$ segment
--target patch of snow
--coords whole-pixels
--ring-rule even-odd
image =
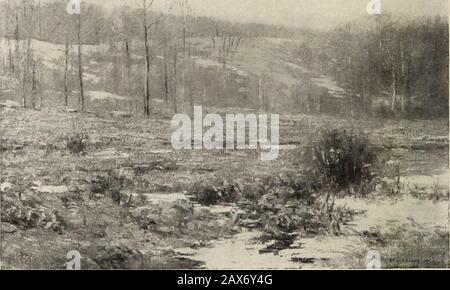
[[[324,76],[319,77],[321,78],[312,78],[312,81],[318,86],[324,88],[326,88],[333,97],[338,98],[345,98],[345,90],[337,85],[335,82],[328,78]]]
[[[18,231],[18,228],[10,223],[2,222],[2,226],[1,231],[2,234],[10,234],[14,233]]]
[[[172,150],[162,149],[157,149],[155,150],[150,150],[149,153],[156,154],[170,154],[174,152]]]
[[[193,60],[194,58],[196,64],[203,67],[223,67],[223,64],[218,62],[218,61],[207,59],[197,57],[193,57]],[[248,73],[241,69],[237,67],[227,64],[225,68],[237,74],[238,75],[243,77],[247,77],[248,75]]]
[[[92,101],[100,101],[115,100],[124,101],[129,99],[127,97],[113,94],[103,91],[89,91],[85,93],[91,100]]]
[[[356,216],[350,227],[358,232],[368,230],[372,227],[378,227],[387,231],[390,229],[386,225],[395,221],[400,226],[404,223],[412,219],[416,223],[431,229],[438,227],[448,227],[448,206],[447,202],[434,202],[430,200],[421,200],[411,197],[406,197],[395,202],[390,200],[380,201],[371,201],[349,198],[338,200],[337,204],[341,206],[347,206],[355,210],[364,210],[365,214]]]
[[[56,44],[48,42],[32,39],[30,44],[34,57],[46,67],[49,69],[54,70],[63,65],[63,60],[65,53],[65,46],[61,44]],[[9,42],[9,49],[8,46],[8,41],[3,37],[0,41],[0,55],[7,55],[10,48],[12,52],[15,51],[16,42],[11,40]],[[83,53],[91,53],[95,52],[99,50],[98,46],[94,45],[83,45]],[[24,47],[25,43],[25,39],[18,42],[20,47]],[[71,53],[76,49],[75,45],[70,47]]]
[[[18,102],[10,100],[5,100],[0,103],[0,107],[12,108],[16,108],[20,107],[20,104]]]
[[[279,38],[265,37],[264,40],[273,44],[278,45],[282,45],[286,44],[293,43],[293,40],[291,39]]]
[[[64,50],[65,50],[64,46],[47,42],[36,40],[32,40],[31,45],[32,50],[34,55],[37,59],[39,61],[48,68],[55,70],[58,68],[58,65],[64,57]]]
[[[157,103],[161,104],[165,102],[166,101],[162,99],[158,99],[156,98],[152,100],[154,103]]]
[[[356,210],[364,210],[365,214],[357,215],[351,223],[343,228],[345,235],[333,236],[299,237],[292,246],[301,245],[301,248],[290,248],[279,251],[278,255],[261,253],[260,250],[265,248],[265,244],[257,243],[253,240],[263,233],[259,231],[245,231],[229,239],[223,239],[213,242],[212,247],[196,249],[187,248],[175,249],[178,254],[185,255],[194,260],[204,262],[207,269],[295,269],[300,268],[304,269],[329,268],[329,264],[335,268],[349,268],[353,266],[351,258],[352,254],[367,249],[361,237],[361,233],[374,227],[382,229],[387,232],[391,229],[389,225],[401,226],[405,223],[412,222],[425,226],[432,230],[436,227],[446,228],[448,224],[448,206],[446,202],[423,201],[412,198],[406,198],[397,202],[392,202],[388,200],[372,202],[365,200],[350,198],[337,200],[337,205],[346,206]],[[313,263],[294,263],[291,258],[298,258],[313,259]]]
[[[94,159],[108,159],[125,158],[129,158],[130,156],[130,154],[128,153],[120,152],[113,150],[106,150],[104,151],[96,152],[88,155],[87,158]]]
[[[111,115],[114,117],[121,118],[129,118],[133,115],[131,113],[122,111],[114,111],[112,113],[111,111]]]
[[[306,73],[310,73],[311,72],[307,69],[299,65],[292,63],[286,62],[286,65],[290,68],[294,70],[298,70],[303,73],[308,74]]]
[[[9,189],[11,189],[13,185],[9,182],[5,182],[1,183],[0,187],[0,191],[3,192],[4,192]]]
[[[46,193],[59,194],[68,192],[68,188],[65,186],[33,186],[35,187],[31,187],[31,189],[37,192],[44,193]]]
[[[182,193],[160,193],[162,194],[156,193],[152,193],[150,194],[144,194],[144,195],[148,201],[154,204],[165,203],[171,203],[175,202],[179,200],[188,200],[186,194]]]
[[[93,84],[97,84],[100,83],[100,78],[97,76],[93,74],[87,73],[83,73],[83,79],[84,79],[89,82]]]
[[[181,254],[190,256],[189,258],[199,261],[204,262],[205,268],[210,269],[299,269],[300,265],[292,262],[284,255],[275,255],[271,253],[265,254],[260,254],[259,251],[267,247],[260,243],[255,243],[254,239],[260,236],[261,233],[256,231],[246,231],[237,235],[231,239],[224,239],[214,242],[213,248],[202,248],[197,250],[187,249],[176,249],[175,251]]]
[[[447,186],[449,185],[450,175],[450,170],[446,170],[446,171],[439,175],[428,176],[424,175],[419,175],[409,176],[402,178],[402,182],[407,184],[414,185],[428,186],[431,187],[436,185],[443,186]]]
[[[7,76],[0,76],[0,83],[1,87],[4,92],[12,90],[18,87],[19,85],[19,81],[15,78]]]

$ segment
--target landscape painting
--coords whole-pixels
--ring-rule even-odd
[[[317,269],[438,269],[449,268],[449,50],[448,0],[82,0],[0,0],[0,82],[1,224],[0,255],[1,269],[159,270],[163,269],[252,270]]]

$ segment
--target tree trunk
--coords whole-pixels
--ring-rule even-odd
[[[222,57],[223,69],[226,69],[226,45],[227,39],[225,36],[224,39],[222,47]]]
[[[25,109],[26,107],[26,72],[29,71],[31,59],[31,39],[28,38],[26,41],[26,47],[25,45],[26,53],[26,54],[22,62],[22,80],[21,78],[22,84],[22,104]]]
[[[31,87],[32,103],[32,108],[35,109],[36,109],[36,89],[37,89],[36,84],[36,70],[37,66],[35,62],[33,60],[31,65],[32,71]]]
[[[39,40],[43,40],[42,33],[42,17],[41,13],[42,7],[41,1],[39,1],[38,8],[38,34]]]
[[[16,57],[18,56],[20,43],[19,44],[20,37],[19,20],[19,18],[17,14],[16,16],[16,25],[14,35],[16,42],[15,53],[16,51]]]
[[[409,64],[405,58],[404,51],[402,45],[401,50],[402,67],[403,87],[403,93],[401,99],[401,109],[402,113],[406,113],[406,98],[408,97],[409,93],[409,73],[410,69]]]
[[[397,84],[396,83],[397,81],[395,69],[395,65],[392,65],[392,98],[391,109],[394,113],[396,107],[397,97],[397,93],[396,88]]]
[[[184,15],[183,24],[183,37],[182,35],[183,39],[183,57],[187,56],[186,55],[186,22],[185,17]]]
[[[185,101],[185,90],[186,92],[185,81],[186,77],[185,76],[185,59],[183,58],[181,62],[181,73],[180,78],[181,86],[180,93],[180,97],[179,99],[181,103],[181,110],[183,110]]]
[[[130,82],[131,66],[130,54],[129,47],[128,39],[125,39],[125,67],[126,65],[125,72],[125,93],[126,95],[130,95],[129,91],[130,87],[129,82]]]
[[[166,105],[169,101],[169,84],[168,65],[168,58],[167,47],[165,44],[164,49],[164,87],[165,101]]]
[[[15,70],[14,59],[14,57],[11,50],[10,41],[9,37],[7,37],[8,51],[9,66],[11,74],[14,74]]]
[[[175,45],[174,55],[173,72],[174,70],[173,77],[173,88],[172,92],[173,96],[173,101],[174,113],[176,114],[178,113],[178,109],[177,105],[178,99],[177,80],[177,49]]]
[[[78,37],[77,35],[78,41],[78,75],[79,79],[80,97],[79,104],[80,102],[80,111],[84,111],[85,107],[85,97],[84,92],[83,77],[82,56],[82,51],[81,30],[81,15],[78,15]]]
[[[25,67],[22,67],[22,71],[21,73],[22,79],[21,77],[22,85],[22,104],[23,108],[26,108],[26,88],[25,83],[26,79],[25,72]]]
[[[190,106],[193,113],[194,110],[194,96],[193,92],[194,88],[194,77],[196,68],[195,63],[195,61],[192,61],[192,72],[190,73],[189,90],[189,94]]]
[[[145,56],[146,62],[145,83],[145,93],[144,98],[145,116],[148,117],[150,116],[150,89],[149,85],[150,77],[150,55],[148,40],[148,30],[146,22],[145,25],[144,30],[145,36],[144,35]]]
[[[67,107],[68,105],[68,74],[69,56],[69,41],[68,37],[66,37],[65,48],[65,58],[64,77],[64,106]]]
[[[263,84],[262,79],[259,79],[258,86],[258,95],[259,107],[260,111],[263,107],[263,86],[262,88]]]

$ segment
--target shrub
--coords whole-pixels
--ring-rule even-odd
[[[190,188],[189,193],[196,201],[202,204],[207,205],[212,205],[216,204],[220,202],[235,202],[242,198],[242,186],[237,182],[230,182],[225,179],[219,178],[213,178],[215,179],[201,181],[196,183]]]
[[[370,144],[367,138],[361,134],[344,130],[331,130],[320,133],[318,139],[309,146],[309,153],[305,155],[310,166],[309,173],[316,178],[318,185],[322,191],[326,193],[326,198],[324,206],[331,217],[334,207],[334,200],[337,194],[342,193],[346,195],[355,195],[366,196],[374,187],[375,178],[374,167],[377,159],[374,149]],[[331,198],[331,206],[329,203]]]
[[[93,179],[90,186],[91,198],[93,198],[95,194],[104,195],[109,192],[111,198],[115,203],[120,204],[122,196],[121,197],[121,192],[124,186],[125,182],[125,178],[115,173],[114,171],[110,170],[106,176],[98,176]]]
[[[311,163],[313,172],[320,178],[324,185],[338,192],[345,191],[349,194],[352,189],[357,189],[362,194],[367,193],[366,188],[374,179],[375,175],[373,170],[376,160],[376,155],[373,148],[366,137],[344,130],[333,130],[322,133],[316,142],[312,145],[311,152]]]
[[[77,134],[74,136],[69,138],[69,141],[68,141],[66,146],[69,151],[73,154],[79,154],[85,151],[86,149],[86,142],[88,138],[87,135],[83,134]]]
[[[267,193],[274,195],[285,200],[295,199],[296,200],[301,201],[305,204],[311,205],[315,201],[316,197],[317,186],[317,182],[316,178],[312,177],[304,172],[298,173],[291,172],[287,172],[274,177],[269,179],[266,183]]]

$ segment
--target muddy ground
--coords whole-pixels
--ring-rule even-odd
[[[114,268],[162,269],[172,268],[364,268],[367,250],[380,250],[384,267],[448,267],[448,122],[441,120],[425,121],[345,120],[327,116],[282,116],[281,143],[292,147],[283,148],[279,159],[271,162],[259,161],[259,151],[174,151],[170,143],[170,118],[161,115],[150,119],[81,113],[69,113],[52,109],[25,110],[12,106],[1,107],[2,156],[1,172],[2,210],[2,267],[8,269],[65,269],[67,251],[77,250],[81,253],[83,269]],[[352,210],[354,216],[343,225],[339,232],[291,233],[286,242],[264,237],[263,229],[253,226],[258,217],[242,220],[249,208],[251,189],[242,190],[242,200],[235,202],[222,202],[212,206],[201,205],[188,195],[193,184],[218,177],[246,183],[284,174],[298,172],[302,165],[298,160],[304,146],[320,128],[357,126],[367,131],[372,142],[377,146],[380,163],[395,159],[401,162],[401,190],[393,196],[389,188],[379,187],[373,195],[365,199],[343,198],[337,203]]]

